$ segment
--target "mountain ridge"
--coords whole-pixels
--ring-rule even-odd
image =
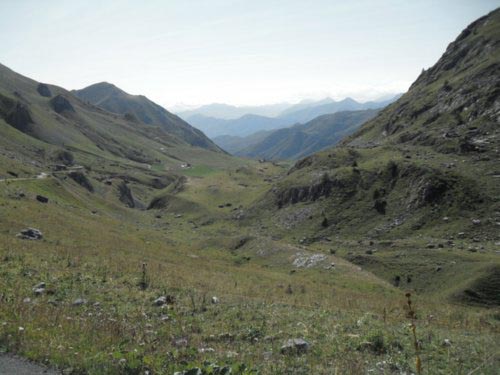
[[[174,134],[192,145],[216,151],[220,151],[216,145],[212,142],[199,130],[193,127],[179,117],[169,112],[143,95],[132,95],[127,93],[113,84],[106,82],[100,82],[79,90],[73,90],[72,93],[81,99],[89,102],[111,112],[127,116],[131,119],[136,119],[148,125],[155,125],[160,126],[170,133]]]
[[[344,137],[349,135],[365,122],[373,117],[379,110],[343,111],[319,116],[309,122],[279,129],[259,132],[246,137],[217,137],[213,140],[222,148],[238,156],[276,160],[296,160],[317,152],[325,148],[333,146]]]

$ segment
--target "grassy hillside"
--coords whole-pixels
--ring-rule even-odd
[[[1,66],[0,70],[0,351],[17,354],[72,374],[390,374],[417,373],[416,356],[420,357],[424,374],[497,374],[500,363],[497,343],[500,337],[499,311],[498,204],[498,97],[493,95],[499,77],[490,71],[498,65],[499,11],[469,27],[434,67],[421,77],[406,95],[374,118],[340,146],[304,158],[293,165],[240,159],[192,145],[164,129],[109,112],[81,100],[59,87],[40,84]],[[460,99],[475,113],[456,126],[448,121]],[[418,99],[441,110],[423,137],[426,116]],[[446,94],[434,94],[433,87],[458,76]],[[443,136],[445,129],[458,137]],[[421,132],[417,138],[401,136]],[[404,295],[410,291],[411,306]]]
[[[316,154],[297,162],[285,178],[279,181],[262,201],[255,214],[274,230],[275,236],[310,243],[321,243],[333,238],[350,239],[355,243],[340,254],[346,259],[369,269],[393,284],[435,294],[451,300],[498,305],[498,298],[491,292],[498,284],[498,233],[500,188],[498,184],[499,106],[498,85],[499,79],[500,11],[496,11],[470,25],[449,47],[437,64],[422,74],[405,95],[366,124],[339,147]]]
[[[371,369],[379,373],[390,371],[413,371],[414,359],[410,332],[406,326],[404,297],[395,287],[342,258],[341,249],[350,248],[349,244],[294,244],[270,235],[264,224],[255,227],[243,224],[247,210],[269,187],[269,179],[284,172],[280,167],[265,163],[225,170],[200,171],[201,176],[188,176],[180,192],[172,194],[167,206],[143,211],[127,208],[103,193],[90,193],[71,180],[57,177],[27,181],[0,182],[0,204],[3,208],[0,233],[2,303],[0,307],[0,347],[75,374],[142,373],[146,371],[169,374],[187,369],[200,368],[210,374],[218,367],[231,368],[235,374],[264,373],[339,373],[362,374]],[[424,295],[414,297],[419,315],[418,334],[424,343],[421,354],[425,368],[449,374],[481,367],[485,373],[495,373],[494,343],[497,339],[495,315],[487,310],[448,305]],[[281,355],[281,347],[289,338],[306,339],[312,347],[305,355]],[[15,233],[28,226],[40,229],[45,237],[38,241],[20,240]],[[154,302],[159,296],[168,296],[170,303],[158,308]],[[46,285],[44,292],[37,296],[32,289],[43,281]],[[33,199],[38,193],[48,197],[50,203],[44,204]],[[330,255],[329,247],[338,248],[340,254]],[[442,346],[446,338],[453,346]]]
[[[169,133],[174,135],[191,145],[208,149],[215,151],[220,151],[216,145],[212,142],[200,131],[193,127],[177,116],[171,113],[142,95],[131,95],[113,85],[106,82],[101,82],[79,90],[72,90],[73,94],[83,100],[111,112],[122,115],[131,122],[139,121],[145,124],[157,126]]]
[[[261,158],[273,160],[295,160],[312,154],[326,148],[333,146],[345,137],[353,132],[365,122],[376,115],[377,110],[366,110],[362,111],[348,111],[320,116],[304,124],[299,124],[291,127],[265,132],[259,132],[246,137],[241,137],[237,139],[233,137],[220,137],[214,140],[223,148],[228,145],[227,150],[235,155],[253,158]]]

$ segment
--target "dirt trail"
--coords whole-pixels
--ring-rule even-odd
[[[34,177],[13,178],[0,179],[0,182],[19,181],[27,181],[41,179],[45,179],[51,176],[46,172],[41,172],[41,173]]]
[[[57,375],[61,373],[39,365],[37,365],[19,357],[5,354],[0,354],[0,374],[25,375]]]

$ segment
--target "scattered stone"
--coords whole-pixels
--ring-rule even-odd
[[[45,288],[37,288],[33,290],[34,294],[37,296],[41,295],[45,292]]]
[[[443,221],[448,222],[449,221],[449,217],[443,217]]]
[[[83,305],[87,303],[87,300],[82,298],[78,298],[74,300],[72,304],[74,306],[79,306]]]
[[[200,353],[214,353],[215,351],[215,349],[210,347],[206,347],[208,348],[199,348],[198,351]]]
[[[16,236],[22,239],[33,240],[40,240],[44,237],[41,231],[35,228],[26,228],[19,233]]]
[[[477,219],[473,219],[472,222],[474,225],[479,225],[481,224],[481,220]]]
[[[302,354],[306,353],[309,349],[310,348],[310,344],[309,343],[302,339],[290,339],[281,347],[280,351],[281,353],[286,355],[293,354]]]
[[[41,282],[35,286],[34,287],[33,289],[43,288],[44,289],[46,288],[46,284],[45,282]]]
[[[27,303],[25,304],[31,303],[31,298],[27,297],[23,299],[23,303]]]
[[[439,272],[443,269],[442,268],[441,266],[437,266],[435,270],[437,271],[435,272]]]
[[[219,304],[219,302],[220,302],[218,297],[214,296],[211,298],[212,305],[213,304]]]
[[[293,265],[298,268],[310,268],[315,266],[327,259],[326,255],[322,254],[314,254],[309,256],[303,253],[297,253],[296,256],[295,260],[293,261]]]
[[[154,300],[153,305],[156,306],[162,306],[166,304],[167,303],[167,299],[166,296],[161,296]]]
[[[172,345],[176,347],[187,347],[189,343],[188,342],[187,338],[178,338],[173,340]]]
[[[182,372],[178,372],[174,374],[183,375],[202,375],[203,373],[203,371],[199,368],[193,368]]]
[[[444,339],[442,343],[442,346],[446,347],[450,347],[452,345],[451,340],[447,339]]]
[[[48,198],[41,195],[37,195],[36,198],[37,201],[43,203],[48,203],[49,201],[49,199]]]

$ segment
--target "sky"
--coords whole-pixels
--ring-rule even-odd
[[[499,6],[500,0],[303,0],[84,0],[0,0],[0,63],[35,80],[59,85],[67,89],[78,89],[100,81],[110,82],[132,94],[142,94],[168,108],[176,108],[180,105],[198,105],[216,102],[238,105],[254,105],[328,97],[339,99],[349,96],[362,101],[406,91],[423,69],[433,65],[448,46],[469,23]]]

